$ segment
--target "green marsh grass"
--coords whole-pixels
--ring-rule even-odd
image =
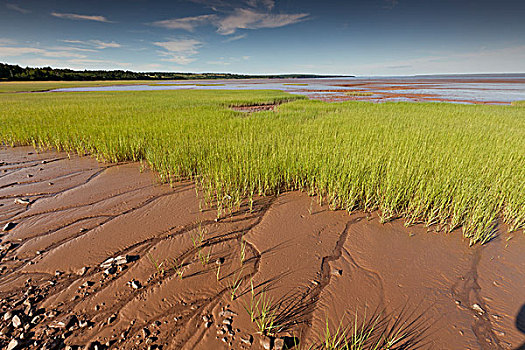
[[[382,222],[403,217],[407,224],[439,225],[445,233],[460,226],[471,244],[487,242],[495,235],[494,224],[501,218],[512,231],[525,227],[525,110],[511,106],[466,105],[439,103],[388,103],[348,102],[332,104],[304,99],[277,91],[195,91],[97,92],[0,95],[0,142],[10,145],[30,145],[92,155],[103,161],[144,161],[166,181],[194,179],[203,191],[208,204],[214,204],[220,213],[258,195],[272,195],[291,190],[301,190],[318,197],[333,209],[379,211]],[[281,103],[285,101],[294,101],[279,106],[275,111],[263,111],[248,115],[230,110],[231,106]]]
[[[0,93],[21,92],[35,92],[52,90],[62,88],[92,87],[123,85],[151,85],[152,80],[120,80],[116,81],[22,81],[0,82]]]

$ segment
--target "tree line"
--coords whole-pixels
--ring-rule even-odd
[[[250,75],[223,73],[190,73],[168,72],[149,72],[145,73],[120,70],[85,70],[59,69],[48,67],[36,68],[0,63],[0,81],[79,81],[102,80],[179,80],[212,79],[230,79],[275,78],[316,78],[339,77],[336,76],[301,74],[269,75]]]

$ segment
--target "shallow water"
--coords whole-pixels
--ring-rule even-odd
[[[67,88],[52,90],[52,92],[123,91],[191,90],[197,89],[206,90],[279,90],[308,96],[309,98],[328,101],[365,100],[378,102],[397,101],[435,101],[465,103],[475,103],[508,104],[513,101],[525,100],[525,74],[517,75],[463,76],[394,77],[334,78],[302,79],[271,79],[192,81],[175,81],[151,82],[155,85],[126,85],[94,87]],[[371,96],[354,96],[345,93],[352,92],[372,92]],[[202,86],[207,83],[219,85]]]

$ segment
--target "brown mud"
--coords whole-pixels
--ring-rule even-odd
[[[510,234],[503,232],[489,244],[470,248],[459,232],[444,234],[422,226],[404,227],[400,220],[382,225],[374,214],[331,211],[303,193],[295,192],[255,200],[251,211],[247,204],[216,221],[216,209],[202,209],[194,183],[184,182],[171,186],[159,184],[155,175],[138,164],[101,164],[92,159],[53,152],[39,152],[27,147],[0,147],[0,226],[0,300],[0,347],[19,349],[105,348],[124,349],[261,349],[265,342],[275,349],[298,342],[307,346],[316,342],[328,324],[335,330],[341,321],[365,323],[377,315],[385,329],[398,319],[397,327],[413,333],[406,348],[443,349],[518,349],[525,341],[525,310],[525,238],[522,231]],[[265,295],[274,302],[279,331],[275,339],[259,336],[246,310],[250,303],[252,284],[255,296]]]

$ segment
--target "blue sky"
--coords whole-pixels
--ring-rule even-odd
[[[525,0],[488,1],[484,0],[369,0],[365,1],[253,0],[67,0],[0,0],[0,61],[25,66],[47,66],[78,69],[122,69],[140,71],[223,72],[257,74],[288,73],[348,74],[361,76],[462,73],[525,72]]]

